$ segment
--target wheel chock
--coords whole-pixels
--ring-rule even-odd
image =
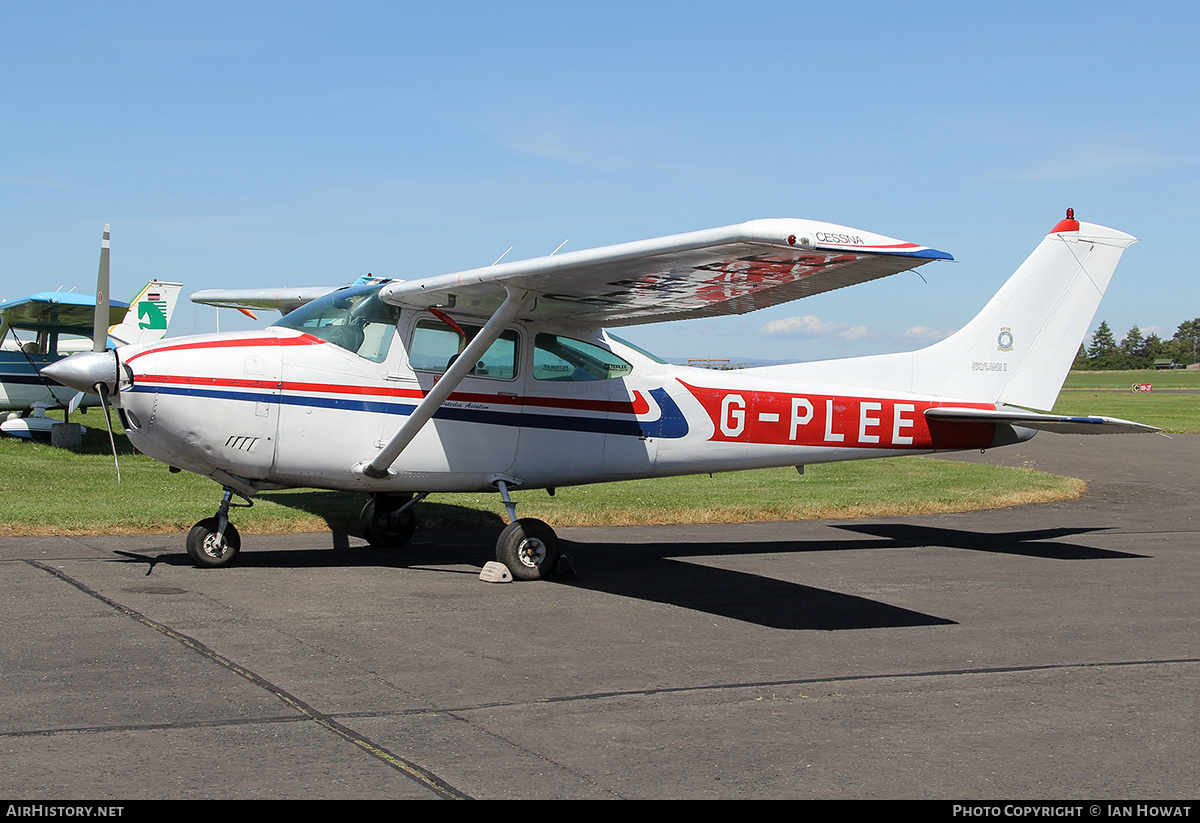
[[[503,583],[512,582],[513,578],[512,573],[506,565],[497,561],[489,561],[484,566],[480,574],[480,579],[485,582],[494,583]]]

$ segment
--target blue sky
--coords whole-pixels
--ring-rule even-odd
[[[511,247],[507,260],[632,240],[768,217],[803,217],[840,223],[947,250],[958,260],[742,317],[626,329],[620,334],[668,358],[809,359],[912,348],[958,327],[976,312],[1070,206],[1079,217],[1138,235],[1097,314],[1121,336],[1134,324],[1168,338],[1180,322],[1200,316],[1200,284],[1189,249],[1197,228],[1200,7],[1184,3],[960,3],[648,2],[562,3],[49,2],[5,4],[0,55],[0,299],[65,285],[93,290],[101,226],[112,223],[112,293],[127,300],[151,276],[186,283],[171,335],[213,330],[216,311],[185,302],[196,289],[341,284],[366,273],[411,279],[489,264]],[[222,329],[248,325],[225,311]]]

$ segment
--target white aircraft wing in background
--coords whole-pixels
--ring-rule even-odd
[[[301,288],[236,289],[232,290],[216,289],[204,290],[193,294],[190,299],[194,303],[222,308],[232,308],[240,311],[277,310],[282,314],[286,314],[334,290],[335,287],[307,287]]]
[[[276,310],[285,315],[341,287],[326,287],[300,287],[245,289],[212,289],[196,292],[190,298],[193,303],[221,308],[231,308],[247,313],[260,310]],[[358,279],[352,285],[364,285],[386,281],[368,274]]]

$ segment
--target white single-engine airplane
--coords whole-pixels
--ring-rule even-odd
[[[175,282],[149,281],[130,304],[107,300],[107,267],[109,231],[106,225],[101,250],[102,287],[99,302],[102,307],[98,313],[96,296],[67,292],[42,292],[0,304],[0,412],[18,412],[0,423],[0,431],[22,437],[49,437],[50,427],[55,421],[43,416],[47,409],[90,407],[102,402],[90,389],[82,398],[42,374],[45,367],[73,353],[90,349],[104,351],[110,341],[116,345],[156,341],[164,337],[182,285]],[[16,332],[30,332],[35,339],[21,340]]]
[[[1155,431],[1154,427],[1103,417],[1067,417],[1030,411],[1051,408],[1122,252],[1136,239],[1119,231],[1076,221],[1070,211],[976,317],[951,337],[916,352],[727,371],[672,366],[606,332],[605,327],[742,313],[915,268],[950,254],[847,227],[799,219],[773,219],[419,279],[337,289],[315,298],[263,331],[184,337],[73,356],[44,370],[64,385],[114,396],[135,448],[171,466],[210,477],[225,488],[217,514],[199,521],[187,537],[187,552],[199,566],[228,565],[241,541],[228,516],[233,494],[250,501],[258,491],[303,486],[368,493],[361,519],[362,533],[373,546],[401,546],[414,533],[413,505],[432,492],[499,491],[511,519],[497,543],[497,558],[522,580],[553,575],[559,558],[557,537],[541,520],[518,519],[508,490],[701,473],[994,447],[1026,440],[1040,430],[1081,433]]]

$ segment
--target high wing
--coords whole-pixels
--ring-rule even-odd
[[[66,292],[44,292],[0,304],[0,323],[5,329],[10,328],[90,337],[93,332],[95,305],[95,296]],[[109,318],[110,325],[121,323],[130,304],[114,300],[110,301]]]
[[[458,312],[491,316],[512,289],[533,293],[537,298],[524,314],[587,327],[609,327],[744,313],[912,269],[932,260],[953,260],[946,252],[847,227],[802,219],[763,219],[725,227],[520,261],[416,280],[394,281],[381,289],[381,298],[390,304],[420,307],[451,306]]]
[[[196,292],[190,298],[192,302],[222,308],[231,308],[241,310],[278,310],[282,314],[286,314],[336,289],[338,287],[305,287],[301,288],[236,289],[232,290],[213,289]]]

